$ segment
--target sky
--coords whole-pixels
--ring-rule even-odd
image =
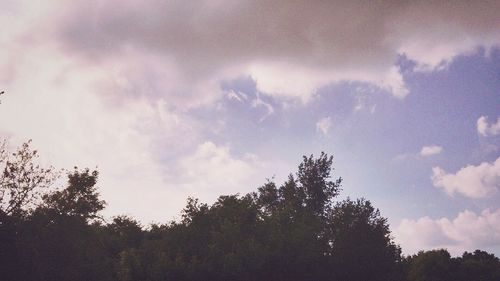
[[[318,155],[322,150],[334,156],[334,176],[344,178],[341,199],[364,197],[371,201],[389,221],[394,238],[407,255],[422,249],[447,248],[454,256],[478,248],[500,255],[500,16],[500,1],[245,1],[214,0],[208,1],[102,1],[98,0],[52,1],[0,0],[0,89],[5,91],[0,103],[0,138],[7,139],[12,150],[29,139],[40,154],[42,164],[63,168],[82,167],[97,168],[100,173],[98,186],[103,199],[107,201],[106,217],[123,214],[139,218],[144,225],[153,222],[164,223],[177,218],[189,195],[211,204],[221,194],[243,194],[255,190],[269,178],[281,183],[299,164],[303,155]]]

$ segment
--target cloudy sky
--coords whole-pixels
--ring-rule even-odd
[[[304,154],[331,153],[335,159],[335,174],[344,178],[342,197],[365,197],[373,202],[389,220],[394,235],[407,254],[423,249],[446,247],[454,254],[479,248],[500,254],[500,19],[500,1],[436,1],[432,4],[402,1],[235,1],[223,0],[189,1],[110,1],[88,0],[62,1],[0,0],[0,88],[6,91],[0,103],[0,137],[8,139],[13,148],[30,138],[41,153],[41,161],[60,167],[99,167],[101,194],[108,203],[106,215],[129,214],[144,222],[167,222],[177,217],[188,195],[211,203],[218,195],[250,192],[273,176],[279,183],[294,170]]]

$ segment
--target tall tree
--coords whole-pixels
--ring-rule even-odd
[[[98,172],[87,169],[81,170],[76,169],[68,174],[68,184],[65,189],[52,192],[43,196],[43,202],[23,223],[18,229],[20,236],[17,240],[18,250],[21,256],[21,263],[25,268],[29,268],[30,275],[24,277],[25,280],[103,280],[110,279],[113,273],[109,268],[112,263],[103,242],[102,232],[98,223],[90,224],[90,222],[99,217],[97,213],[104,208],[105,202],[100,199],[96,187]]]
[[[335,279],[344,280],[358,281],[367,280],[378,280],[383,281],[400,280],[398,269],[398,265],[401,261],[401,250],[392,240],[388,223],[386,219],[381,216],[379,210],[374,208],[370,202],[364,199],[352,200],[348,199],[336,204],[330,213],[328,234],[330,247],[328,254],[331,258]]]
[[[30,146],[31,140],[25,143],[14,152],[10,154],[7,150],[7,142],[4,140],[0,142],[0,255],[0,272],[2,272],[2,278],[14,280],[19,279],[15,277],[15,272],[21,272],[16,269],[18,269],[20,254],[16,246],[16,242],[20,239],[19,235],[19,227],[23,225],[23,222],[33,209],[40,204],[42,195],[46,193],[48,189],[58,176],[58,172],[52,167],[45,168],[36,163],[38,155],[36,150],[32,150]]]
[[[303,162],[298,166],[297,179],[305,195],[305,204],[308,209],[315,214],[324,216],[331,206],[333,198],[338,195],[342,179],[340,178],[335,181],[330,180],[330,175],[333,168],[333,156],[328,156],[326,153],[322,152],[318,158],[314,158],[313,155],[303,157]]]

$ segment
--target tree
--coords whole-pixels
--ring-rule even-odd
[[[410,258],[410,266],[408,274],[408,280],[413,281],[443,281],[456,280],[453,276],[457,269],[456,265],[454,264],[448,251],[444,249],[439,249],[441,250],[421,251],[416,255]]]
[[[43,209],[54,212],[58,215],[72,216],[82,218],[86,220],[97,218],[97,213],[105,208],[105,201],[99,199],[99,194],[95,186],[98,178],[98,171],[95,170],[91,172],[88,168],[80,171],[75,167],[73,172],[68,173],[68,187],[61,191],[56,191],[43,196],[44,204]]]
[[[17,223],[0,224],[0,269],[2,280],[128,280],[190,280],[279,280],[298,281],[302,280],[389,281],[471,281],[500,281],[500,261],[494,255],[478,250],[453,259],[446,250],[432,250],[402,259],[400,247],[393,242],[387,221],[367,199],[335,201],[342,179],[331,180],[332,158],[322,152],[320,158],[304,157],[297,173],[293,174],[279,187],[270,179],[256,192],[244,195],[222,195],[212,204],[199,203],[197,199],[189,198],[180,220],[144,229],[135,219],[125,216],[118,216],[108,223],[99,219],[99,213],[105,206],[105,201],[101,200],[96,186],[99,173],[88,169],[75,169],[67,174],[68,182],[66,188],[43,194],[41,203],[34,211],[24,203],[22,216],[6,216]]]
[[[116,237],[120,245],[120,248],[135,248],[139,247],[143,239],[144,233],[138,221],[134,219],[127,216],[118,216],[114,217],[112,223],[106,227],[111,231],[113,236]]]
[[[46,189],[56,180],[59,175],[53,167],[44,168],[35,163],[38,156],[37,151],[30,148],[31,140],[25,143],[15,152],[9,155],[6,150],[6,143],[4,140],[0,145],[0,168],[2,172],[0,175],[0,214],[8,216],[20,216],[33,209],[36,205],[40,203],[40,199]]]
[[[330,175],[332,170],[333,156],[329,156],[325,153],[323,151],[319,157],[315,159],[312,154],[309,157],[303,156],[303,162],[298,166],[297,178],[301,188],[305,195],[305,205],[310,211],[317,215],[324,215],[329,209],[331,207],[332,199],[338,195],[342,179],[338,178],[335,182],[330,180]]]
[[[114,271],[109,270],[112,263],[103,242],[104,238],[99,223],[88,224],[91,220],[99,217],[98,212],[104,208],[105,202],[99,199],[99,194],[95,186],[98,176],[98,172],[87,169],[80,170],[76,169],[68,174],[68,186],[64,189],[43,195],[43,203],[33,211],[31,215],[26,218],[18,228],[19,235],[16,241],[22,267],[29,269],[19,273],[28,275],[18,279],[31,280],[110,280]]]
[[[7,150],[7,142],[4,140],[0,142],[0,250],[0,266],[5,268],[0,268],[3,278],[15,280],[24,278],[16,278],[16,273],[22,272],[22,266],[20,267],[20,257],[21,253],[16,245],[20,239],[20,229],[24,224],[26,219],[32,212],[34,208],[41,204],[41,197],[58,177],[58,172],[52,167],[44,168],[35,163],[38,157],[37,151],[30,148],[31,140],[25,143],[14,152],[10,154]]]
[[[476,250],[472,253],[466,252],[461,257],[457,259],[460,265],[460,269],[457,276],[456,280],[463,281],[473,280],[477,281],[481,281],[500,280],[500,260],[492,254],[480,250]]]
[[[370,202],[364,199],[358,199],[354,201],[349,199],[337,203],[329,215],[329,229],[328,233],[330,248],[328,254],[331,258],[335,270],[334,275],[337,279],[342,280],[360,281],[365,280],[382,280],[386,281],[399,280],[397,264],[401,261],[401,250],[392,240],[388,223],[386,219],[381,216],[379,210],[374,208]]]

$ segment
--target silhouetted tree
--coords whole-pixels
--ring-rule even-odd
[[[291,174],[285,182],[279,186],[269,180],[255,192],[249,194],[220,196],[213,204],[200,203],[197,199],[189,198],[179,220],[164,224],[154,224],[145,229],[135,219],[125,216],[118,216],[106,224],[99,214],[106,204],[99,197],[97,188],[98,172],[87,169],[69,171],[67,187],[61,190],[36,189],[44,185],[28,189],[15,189],[26,193],[26,198],[18,200],[18,211],[1,212],[0,230],[1,280],[19,280],[97,280],[147,281],[160,280],[192,281],[197,280],[282,280],[405,281],[449,281],[500,281],[500,262],[494,255],[478,250],[453,259],[446,250],[426,251],[403,259],[399,247],[393,242],[387,221],[369,201],[364,199],[335,201],[341,185],[341,179],[331,179],[333,158],[323,153],[318,158],[304,157],[295,174]],[[6,160],[5,150],[0,150],[0,162],[7,166],[7,182],[13,182],[13,173],[23,171],[18,186],[34,186],[25,183],[38,182],[32,178],[43,170],[30,164],[36,155],[27,145],[20,149],[21,153],[13,155],[15,159],[28,159],[23,161]],[[2,190],[9,190],[14,185],[8,185]]]
[[[44,168],[36,163],[38,156],[37,151],[30,148],[31,140],[25,143],[14,152],[10,154],[7,150],[7,145],[5,140],[0,142],[0,250],[0,271],[3,278],[15,280],[14,272],[18,272],[19,258],[20,254],[15,244],[19,239],[19,233],[18,229],[26,217],[37,205],[41,203],[41,197],[58,176],[58,174],[53,167]]]
[[[401,261],[401,250],[392,240],[388,223],[386,219],[380,216],[379,210],[374,208],[370,202],[364,199],[359,199],[355,201],[348,199],[338,203],[332,210],[330,214],[329,232],[328,236],[331,247],[328,253],[332,260],[332,267],[335,268],[334,277],[339,280],[400,280],[401,277],[398,271],[398,265]]]
[[[500,281],[500,260],[492,254],[479,250],[477,250],[472,253],[465,252],[459,260],[461,264],[461,273],[463,277],[459,280],[469,280],[482,281],[493,280]]]
[[[25,280],[110,280],[113,272],[110,268],[112,264],[102,244],[102,238],[99,223],[89,225],[89,220],[97,218],[97,213],[104,208],[104,201],[100,200],[95,187],[98,175],[97,171],[91,172],[88,168],[80,171],[76,169],[68,174],[68,186],[62,190],[52,192],[43,196],[43,202],[24,223],[19,229],[21,237],[18,241],[18,246],[23,259],[24,267],[30,269],[31,275],[25,276]]]
[[[68,187],[61,191],[56,191],[43,196],[44,205],[42,210],[48,210],[55,213],[60,216],[71,216],[83,218],[85,220],[96,218],[98,212],[104,209],[105,202],[99,199],[99,194],[95,186],[98,176],[98,172],[95,170],[91,172],[88,168],[80,171],[75,167],[74,171],[68,174]]]
[[[458,268],[454,263],[448,251],[444,249],[439,250],[422,251],[411,258],[410,266],[408,274],[408,279],[411,281],[449,281],[454,280],[453,276]]]
[[[18,150],[9,155],[6,149],[6,144],[4,140],[0,145],[0,169],[3,171],[0,175],[0,212],[8,216],[19,216],[36,206],[44,192],[54,181],[59,176],[53,167],[44,168],[35,163],[38,157],[37,151],[30,148],[31,140],[22,145]]]

